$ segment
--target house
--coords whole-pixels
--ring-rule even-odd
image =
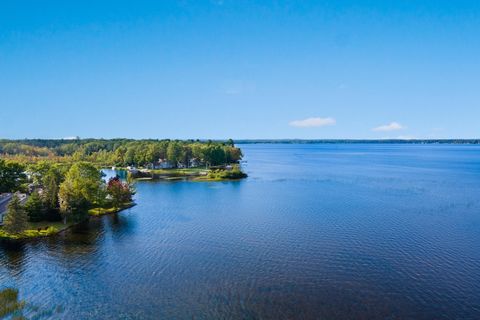
[[[197,160],[199,159],[193,158],[188,162],[190,162],[189,165],[191,167],[198,167],[200,164],[201,163]]]
[[[177,163],[177,168],[184,169],[182,168],[186,168],[186,165],[180,162]]]
[[[127,166],[127,171],[133,174],[134,174],[138,172],[138,169],[136,167],[132,166]]]
[[[165,159],[159,159],[158,164],[159,168],[162,169],[169,169],[175,167],[170,162]]]
[[[3,193],[1,194],[0,195],[0,225],[3,225],[4,218],[6,214],[8,209],[8,205],[14,194],[10,193]],[[27,195],[22,193],[17,193],[15,194],[19,197],[21,204],[25,203],[27,199]]]
[[[7,207],[12,197],[12,194],[10,193],[3,193],[1,194],[0,195],[0,225],[3,225],[3,220],[5,215],[7,211]]]

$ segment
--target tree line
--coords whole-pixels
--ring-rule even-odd
[[[31,140],[0,140],[0,153],[5,158],[13,159],[22,162],[35,162],[45,158],[61,162],[85,161],[103,165],[128,166],[128,165],[143,166],[157,162],[161,159],[170,162],[174,167],[181,164],[188,167],[192,159],[201,164],[216,166],[224,164],[238,162],[242,157],[242,151],[235,146],[233,140],[223,141],[177,140],[145,140],[113,139],[109,140],[101,139],[49,140],[35,139]]]

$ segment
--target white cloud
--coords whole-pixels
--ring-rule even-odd
[[[394,139],[407,140],[411,140],[418,139],[414,136],[410,135],[402,135],[398,136]]]
[[[308,118],[301,120],[295,120],[290,122],[289,125],[295,127],[307,128],[308,127],[318,127],[334,125],[336,124],[336,120],[333,118],[329,117],[325,118],[315,117],[310,117],[312,118]]]
[[[407,128],[396,122],[391,122],[391,123],[386,125],[382,125],[378,127],[371,129],[374,131],[386,132],[391,131],[401,130]]]
[[[225,90],[225,94],[230,95],[237,95],[242,93],[242,89],[238,88],[230,88]]]
[[[398,136],[389,136],[383,137],[380,139],[387,140],[413,140],[418,139],[418,137],[411,135],[400,135]]]

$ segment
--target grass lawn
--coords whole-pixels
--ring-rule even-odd
[[[208,170],[202,167],[196,167],[194,168],[173,169],[158,169],[150,170],[153,174],[172,175],[182,176],[189,175],[197,175]]]
[[[100,216],[102,215],[115,213],[120,211],[131,207],[135,205],[133,202],[123,204],[119,207],[99,207],[93,208],[88,210],[88,214],[92,216]]]

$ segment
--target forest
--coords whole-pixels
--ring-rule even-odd
[[[0,140],[0,156],[5,159],[13,160],[22,163],[35,163],[42,160],[50,160],[54,162],[62,162],[69,163],[81,161],[89,162],[101,166],[135,166],[142,167],[159,162],[160,160],[167,161],[174,167],[180,166],[189,167],[194,159],[197,165],[216,166],[239,162],[243,156],[241,150],[235,146],[233,140],[222,141],[178,140],[160,140],[148,139],[142,140],[122,139],[25,139],[23,140]]]

